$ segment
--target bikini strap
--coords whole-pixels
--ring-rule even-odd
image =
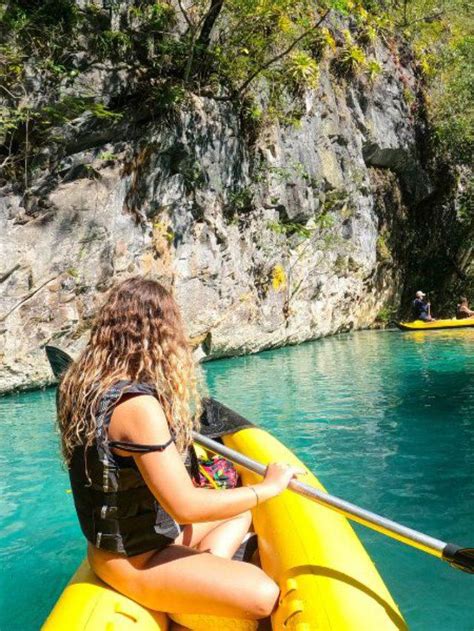
[[[135,443],[124,441],[109,441],[109,447],[119,449],[133,453],[142,453],[161,452],[165,450],[168,446],[174,442],[174,438],[170,438],[166,443],[158,445],[150,445]]]
[[[104,395],[99,406],[99,418],[98,429],[103,440],[103,444],[108,451],[115,448],[132,453],[141,453],[162,452],[174,441],[173,434],[169,441],[163,444],[149,445],[124,441],[109,441],[107,435],[110,422],[115,407],[123,396],[128,394],[137,395],[151,395],[156,397],[156,388],[151,384],[134,382],[122,380],[114,384]]]

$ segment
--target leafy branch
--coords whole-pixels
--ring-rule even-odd
[[[284,50],[269,60],[254,71],[235,92],[235,96],[238,97],[244,93],[254,79],[264,71],[281,59],[285,57],[304,39],[314,32],[322,23],[326,18],[330,12],[328,8],[326,11],[314,26],[304,32],[298,37]]]
[[[310,28],[306,30],[292,41],[285,49],[258,66],[243,82],[228,95],[217,95],[211,92],[205,90],[200,92],[199,95],[208,97],[220,101],[229,101],[237,99],[245,93],[253,81],[266,70],[279,61],[287,56],[295,49],[298,44],[318,29],[329,14],[332,9],[327,9],[315,24]]]

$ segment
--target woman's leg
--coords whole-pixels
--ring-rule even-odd
[[[261,569],[249,564],[222,558],[178,545],[172,545],[159,552],[153,554],[145,563],[102,553],[100,560],[96,555],[93,569],[100,578],[113,587],[148,608],[169,613],[208,614],[220,616],[260,619],[270,615],[278,598],[279,588]]]
[[[231,519],[188,525],[185,526],[183,531],[174,542],[180,544],[191,547],[203,552],[210,552],[215,555],[225,558],[231,558],[239,547],[250,528],[251,520],[251,514],[249,510]]]

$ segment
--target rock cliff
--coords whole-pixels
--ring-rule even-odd
[[[252,135],[234,104],[190,94],[176,112],[154,119],[138,102],[132,116],[118,122],[99,120],[84,113],[60,129],[67,148],[53,165],[34,174],[27,195],[5,183],[0,212],[0,357],[0,392],[49,384],[52,380],[43,349],[46,344],[55,344],[74,353],[84,344],[96,308],[113,282],[133,274],[150,274],[173,287],[200,358],[248,353],[371,325],[382,310],[397,302],[401,294],[405,256],[403,239],[410,213],[434,192],[420,157],[419,123],[414,120],[412,103],[407,101],[407,86],[416,93],[416,78],[409,64],[401,66],[398,54],[378,41],[374,54],[383,72],[372,80],[365,76],[336,79],[328,61],[321,63],[318,88],[307,89],[301,97],[302,114],[293,125],[275,121]],[[133,75],[126,69],[99,64],[77,78],[112,99],[133,86]]]

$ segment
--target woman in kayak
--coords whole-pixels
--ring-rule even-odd
[[[474,311],[470,309],[467,298],[461,295],[459,303],[456,310],[456,319],[469,319],[474,318]]]
[[[286,465],[271,464],[262,483],[225,490],[195,488],[188,471],[188,452],[201,410],[190,346],[185,334],[177,304],[167,290],[157,282],[137,276],[125,281],[111,291],[94,324],[89,341],[79,359],[71,365],[60,384],[58,415],[64,457],[69,469],[75,505],[82,530],[88,541],[88,558],[94,572],[113,588],[149,608],[170,613],[206,614],[253,619],[265,618],[273,611],[279,592],[277,585],[258,567],[231,559],[251,525],[250,509],[283,491],[298,471]]]

